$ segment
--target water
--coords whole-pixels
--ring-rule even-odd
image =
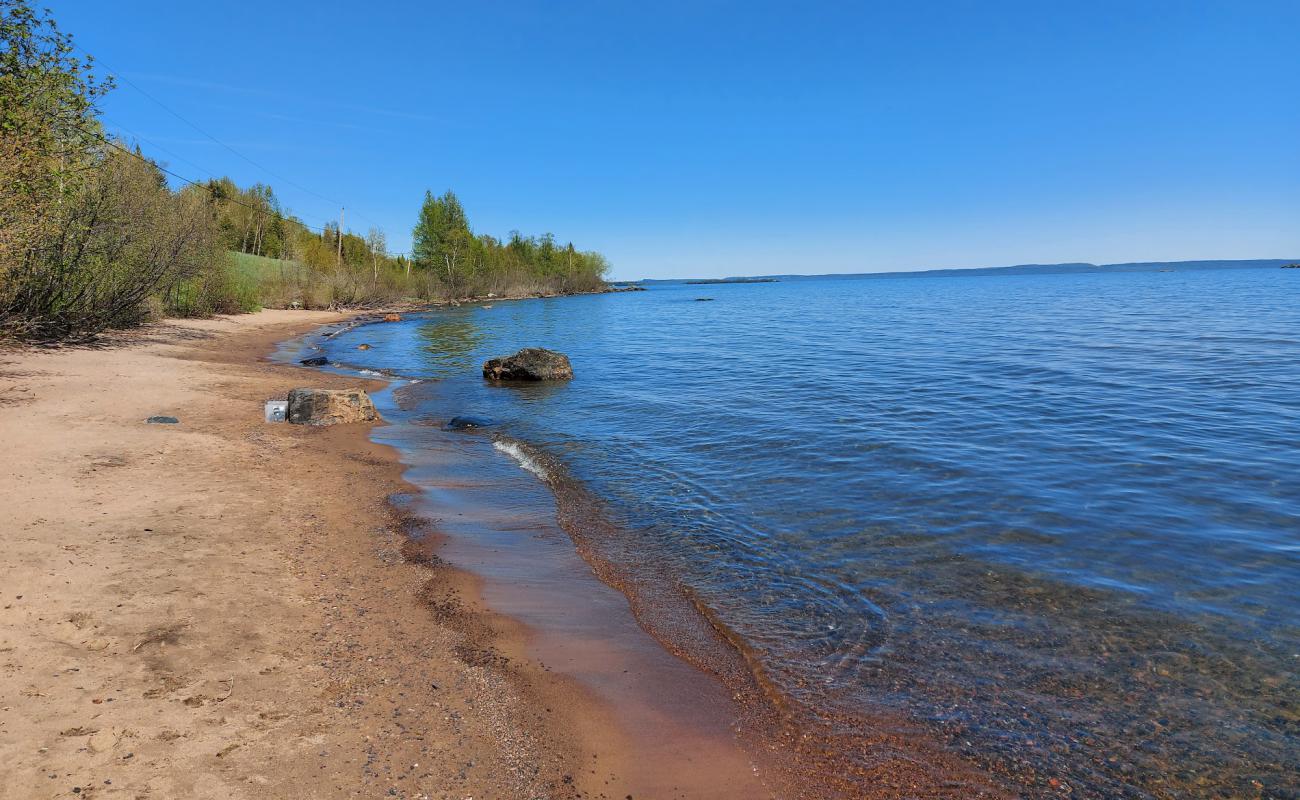
[[[427,381],[391,412],[434,425],[460,413],[493,418],[495,443],[494,457],[515,460],[560,491],[560,516],[571,533],[634,585],[640,572],[698,605],[747,652],[759,681],[788,714],[842,746],[846,760],[870,763],[881,720],[905,720],[910,735],[930,737],[1024,795],[1085,797],[1300,797],[1300,273],[1263,269],[1207,272],[811,281],[740,285],[659,285],[646,292],[462,307],[349,331],[325,346],[332,361]],[[570,384],[490,387],[478,373],[482,361],[527,345],[567,352],[578,376]],[[576,511],[564,507],[577,491],[590,500]]]

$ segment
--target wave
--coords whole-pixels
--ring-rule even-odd
[[[503,438],[498,438],[493,441],[493,448],[508,455],[513,459],[524,469],[533,474],[543,481],[549,484],[551,480],[551,476],[543,465],[531,455],[517,442]]]

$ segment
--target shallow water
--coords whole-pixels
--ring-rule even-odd
[[[412,393],[399,412],[405,422],[437,424],[461,413],[492,417],[498,427],[460,435],[496,438],[499,459],[530,460],[540,482],[560,491],[560,519],[575,537],[635,584],[639,570],[697,603],[747,651],[762,682],[794,714],[836,736],[868,735],[881,719],[906,719],[1021,793],[1083,797],[1300,797],[1300,303],[1300,273],[1263,269],[1206,272],[802,281],[725,286],[656,285],[646,292],[463,307],[352,330],[324,345],[333,361],[437,383],[437,392]],[[490,387],[479,376],[481,361],[533,344],[569,353],[577,376],[570,384]],[[575,492],[590,500],[582,510],[567,507]],[[870,760],[873,754],[854,745],[847,758]]]

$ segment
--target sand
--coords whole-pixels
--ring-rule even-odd
[[[469,508],[434,508],[419,519],[413,492],[394,451],[370,441],[370,424],[316,428],[263,422],[262,403],[300,386],[379,389],[380,384],[269,361],[277,343],[347,316],[323,312],[265,311],[250,315],[155,325],[84,347],[0,348],[0,800],[63,797],[178,798],[691,798],[695,800],[876,797],[1006,797],[943,743],[901,734],[890,720],[868,738],[823,737],[775,718],[750,674],[659,645],[598,560],[558,534],[515,551],[516,565],[494,547],[442,537],[436,514],[468,512]],[[513,585],[453,568],[440,553],[468,566],[491,558],[498,573],[520,573]],[[520,621],[550,614],[564,633]],[[175,416],[179,424],[147,424],[154,415]]]
[[[618,741],[601,709],[577,688],[512,655],[521,651],[523,632],[482,607],[472,577],[439,565],[430,538],[419,544],[419,520],[403,520],[386,498],[407,490],[391,452],[369,442],[364,424],[320,429],[262,422],[261,403],[299,386],[353,387],[364,383],[265,361],[275,342],[342,317],[324,312],[268,312],[162,325],[112,337],[96,348],[0,350],[0,532],[0,797],[247,798],[385,797],[506,798],[601,796],[594,787],[617,783],[617,763],[594,769],[583,741]],[[145,424],[151,415],[173,415],[179,425]]]

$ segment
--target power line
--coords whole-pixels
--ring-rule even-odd
[[[267,174],[308,194],[335,205],[344,206],[343,202],[322,195],[278,174],[231,147],[171,108],[117,71],[101,59],[97,58],[80,46],[72,45],[90,60],[97,61],[109,70],[111,74],[139,92],[162,109],[234,155]],[[354,209],[356,216],[374,225],[380,225]]]
[[[203,167],[165,147],[142,136],[130,129],[105,117],[100,118],[120,131],[139,141],[142,141],[176,159],[196,169],[201,173],[212,178],[216,178],[216,173]]]
[[[111,139],[99,133],[82,129],[87,134],[123,153],[141,160],[162,172],[187,184],[208,191],[213,198],[249,209],[259,214],[276,218],[287,223],[295,224],[324,235],[331,229],[327,227],[311,225],[295,217],[287,217],[281,213],[254,206],[219,192],[210,182],[202,182],[193,180],[164,167],[155,161],[119,144]],[[408,252],[386,252],[387,257],[409,256]],[[348,234],[337,227],[333,229],[341,237]],[[196,165],[191,164],[202,171],[207,172]]]
[[[160,171],[187,184],[206,190],[216,199],[244,207],[260,214],[277,218],[283,221],[299,225],[305,228],[324,234],[328,229],[322,226],[314,226],[292,217],[286,217],[281,213],[257,207],[220,193],[211,183],[195,181],[166,168],[152,160],[123,146],[102,134],[86,131],[103,143],[121,152],[144,161]]]

